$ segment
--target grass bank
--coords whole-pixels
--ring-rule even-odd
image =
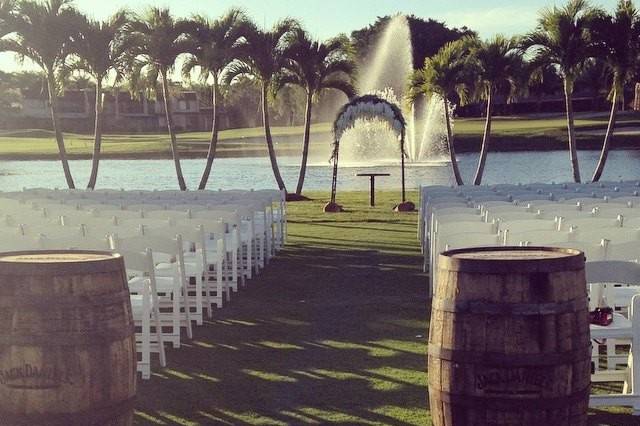
[[[160,134],[104,134],[102,141],[102,150],[104,158],[170,158],[169,136],[165,133]],[[52,131],[33,129],[35,130],[0,131],[0,158],[9,159],[34,159],[57,158],[58,152]],[[263,140],[263,128],[232,129],[220,132],[217,154],[220,157],[266,156],[266,150]],[[185,158],[202,157],[206,156],[210,136],[209,132],[190,132],[177,134],[180,152]],[[93,135],[64,133],[67,152],[71,158],[90,158],[93,148]],[[301,126],[295,127],[272,127],[274,138],[281,139],[279,149],[283,154],[291,150],[299,153],[300,140],[303,130]],[[328,134],[330,124],[320,123],[312,126],[312,135]]]
[[[498,117],[493,120],[491,151],[561,150],[567,147],[566,122],[563,115],[542,116]],[[108,158],[170,158],[169,136],[162,134],[106,134],[103,138],[103,157]],[[56,159],[58,153],[52,132],[43,130],[0,131],[0,159]],[[229,157],[267,156],[267,152],[263,137],[263,128],[253,128],[224,130],[220,134],[217,155],[222,158]],[[600,149],[607,123],[607,114],[578,114],[576,121],[578,148],[583,149]],[[461,152],[480,151],[485,119],[457,119],[454,124],[456,151]],[[613,148],[640,148],[640,113],[621,113],[616,127],[621,133],[616,134],[612,143]],[[289,127],[273,127],[272,132],[276,141],[279,155],[300,155],[303,128],[299,126]],[[195,158],[206,156],[210,135],[204,131],[178,134],[178,144],[182,157]],[[65,138],[67,150],[71,158],[90,158],[93,146],[93,137],[89,135],[66,133]],[[330,123],[317,123],[312,126],[311,151],[327,158],[331,140]],[[629,133],[625,130],[635,130]]]
[[[378,192],[376,208],[369,208],[367,192],[340,192],[337,199],[349,211],[334,215],[322,214],[322,206],[329,196],[323,192],[308,193],[316,201],[289,203],[289,243],[258,278],[251,280],[229,306],[214,312],[214,318],[194,330],[194,339],[179,350],[168,350],[168,368],[160,369],[155,364],[152,380],[140,382],[135,419],[137,424],[180,425],[184,426],[218,424],[239,425],[348,424],[406,426],[431,424],[427,399],[426,343],[430,308],[426,293],[426,275],[421,272],[421,258],[416,237],[416,213],[400,214],[390,211],[398,201],[396,192]],[[625,425],[634,423],[627,410],[590,412],[589,424]],[[411,192],[407,198],[416,201],[416,192]]]
[[[496,118],[492,123],[492,130],[491,149],[495,151],[549,150],[562,150],[567,148],[567,135],[566,120],[564,115],[554,115],[552,116],[525,116]],[[579,149],[601,149],[608,120],[608,115],[603,113],[593,114],[584,114],[578,114],[575,123],[577,131],[577,145]],[[457,152],[475,152],[480,150],[485,119],[466,119],[455,121],[456,146]],[[633,112],[626,112],[619,115],[616,126],[616,133],[612,142],[612,148],[640,148],[640,114]]]

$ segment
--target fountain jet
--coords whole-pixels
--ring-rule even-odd
[[[428,102],[421,98],[411,107],[405,100],[406,91],[409,78],[414,69],[410,29],[408,19],[403,15],[396,15],[391,18],[371,52],[361,66],[361,74],[358,78],[360,93],[386,93],[384,98],[401,106],[407,123],[407,135],[405,148],[409,162],[423,162],[431,160],[435,157],[445,157],[448,152],[446,146],[442,144],[442,135],[446,135],[446,127],[442,107],[434,98]],[[342,145],[346,152],[346,162],[392,162],[398,159],[397,137],[378,120],[359,120],[357,125],[350,131],[345,134],[346,142]]]

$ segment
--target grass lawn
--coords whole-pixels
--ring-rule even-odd
[[[548,117],[532,116],[494,118],[492,129],[492,148],[500,150],[545,149],[564,149],[566,145],[566,122],[563,114]],[[58,151],[51,132],[42,130],[0,131],[0,158],[31,158],[56,157]],[[168,136],[163,134],[103,135],[103,151],[106,156],[117,157],[168,157],[170,153]],[[262,127],[224,130],[220,134],[218,153],[219,157],[261,156],[266,154]],[[603,139],[602,135],[589,132],[606,130],[607,114],[578,114],[575,123],[578,130],[578,146],[582,148],[599,149]],[[485,119],[468,119],[455,120],[456,148],[459,152],[478,151],[481,143]],[[272,132],[278,143],[279,152],[299,155],[303,128],[299,126],[289,127],[273,127]],[[179,149],[184,156],[205,156],[210,135],[205,131],[178,134]],[[93,136],[67,133],[65,139],[68,152],[73,156],[88,156],[92,153]],[[312,126],[312,149],[327,149],[327,144],[330,139],[330,123],[317,123]],[[619,116],[617,128],[629,127],[640,128],[640,116],[636,113],[624,113]],[[612,146],[638,147],[640,135],[616,135]]]
[[[53,132],[45,130],[23,130],[19,131],[0,131],[0,156],[13,156],[36,157],[57,155],[58,151],[54,138]],[[130,135],[108,134],[103,136],[102,146],[104,154],[114,156],[142,156],[146,154],[151,156],[170,155],[169,136],[163,132],[159,134],[134,134]],[[253,128],[223,130],[219,135],[218,156],[266,155],[266,149],[263,143],[255,144],[255,137],[262,143],[263,133],[263,127]],[[178,133],[178,142],[181,152],[186,155],[195,153],[205,156],[211,133],[205,132]],[[65,138],[66,149],[70,155],[86,156],[91,154],[93,147],[93,135],[66,133]],[[273,127],[272,132],[275,137],[294,135],[302,135],[303,129],[300,125],[296,127]],[[320,123],[312,126],[312,134],[327,133],[330,127],[330,123]],[[294,147],[299,151],[297,142]],[[282,148],[287,149],[287,144]]]
[[[168,350],[168,368],[153,367],[155,372],[149,381],[140,381],[135,418],[136,424],[181,425],[228,424],[239,425],[341,424],[394,425],[430,425],[427,397],[426,346],[430,307],[426,294],[426,276],[421,271],[421,258],[416,237],[416,214],[396,214],[390,209],[399,200],[396,192],[378,192],[376,208],[368,208],[368,192],[338,193],[338,201],[350,211],[330,216],[321,212],[328,193],[308,193],[318,201],[289,203],[289,243],[259,277],[250,281],[227,307],[214,312],[214,318],[194,330],[194,339],[179,350]],[[616,412],[593,411],[589,424],[632,424],[627,409]],[[415,201],[416,193],[410,193],[408,198]]]

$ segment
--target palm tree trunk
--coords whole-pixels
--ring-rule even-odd
[[[574,180],[577,184],[581,181],[577,154],[574,120],[574,115],[572,101],[572,92],[573,90],[572,83],[565,78],[564,85],[566,108],[569,145],[570,157]]]
[[[274,149],[270,126],[268,109],[267,92],[267,83],[262,83],[262,101],[263,123],[266,141],[270,160],[275,179],[280,190],[286,190],[285,184],[281,176],[277,162],[275,150]]]
[[[181,191],[186,191],[187,189],[182,171],[175,133],[173,125],[172,117],[169,106],[169,91],[167,79],[166,70],[161,72],[161,76],[163,89],[163,94],[165,111],[168,131],[170,135],[171,143],[171,149],[176,171],[179,187]]]
[[[480,185],[482,180],[483,175],[490,142],[491,135],[492,113],[492,96],[490,91],[488,95],[487,100],[486,120],[481,151],[475,176],[473,184],[476,185]]]
[[[458,166],[455,152],[454,148],[453,137],[451,126],[447,99],[443,97],[445,118],[447,130],[447,139],[450,156],[450,159],[455,180],[457,185],[464,185]]]
[[[617,114],[618,104],[618,91],[614,90],[609,120],[601,152],[598,163],[594,172],[592,179],[593,182],[597,182],[601,178],[608,155],[609,150],[611,141],[612,134],[615,127]]]
[[[296,194],[299,195],[301,194],[305,178],[307,165],[309,148],[310,138],[311,115],[312,105],[312,92],[310,87],[307,93],[307,99],[305,119],[305,123],[303,141],[303,145],[302,158],[298,182],[296,190]]]
[[[217,103],[218,87],[218,79],[216,75],[214,75],[212,102],[212,127],[209,146],[207,156],[206,163],[198,188],[200,190],[204,190],[208,181],[212,167],[216,152],[218,139]]]
[[[92,166],[89,180],[87,185],[87,189],[93,190],[95,187],[98,171],[100,157],[103,120],[102,88],[102,77],[98,77],[96,85],[95,119],[94,140],[94,146],[92,160]]]
[[[69,166],[63,135],[60,128],[60,124],[58,114],[58,109],[56,87],[53,71],[48,69],[47,74],[47,78],[49,97],[49,103],[52,121],[52,124],[59,152],[59,156],[61,161],[66,182],[70,189],[75,189],[75,185],[73,179]]]

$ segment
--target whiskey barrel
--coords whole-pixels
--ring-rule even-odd
[[[590,385],[590,345],[587,297],[583,253],[577,250],[536,247],[488,247],[447,251],[440,255],[437,291],[432,303],[428,353],[428,379],[430,408],[434,425],[519,425],[555,425],[586,425]]]
[[[52,251],[0,253],[0,422],[4,425],[130,425],[132,421],[132,410],[136,387],[136,351],[131,306],[123,260],[120,256],[104,252]]]

